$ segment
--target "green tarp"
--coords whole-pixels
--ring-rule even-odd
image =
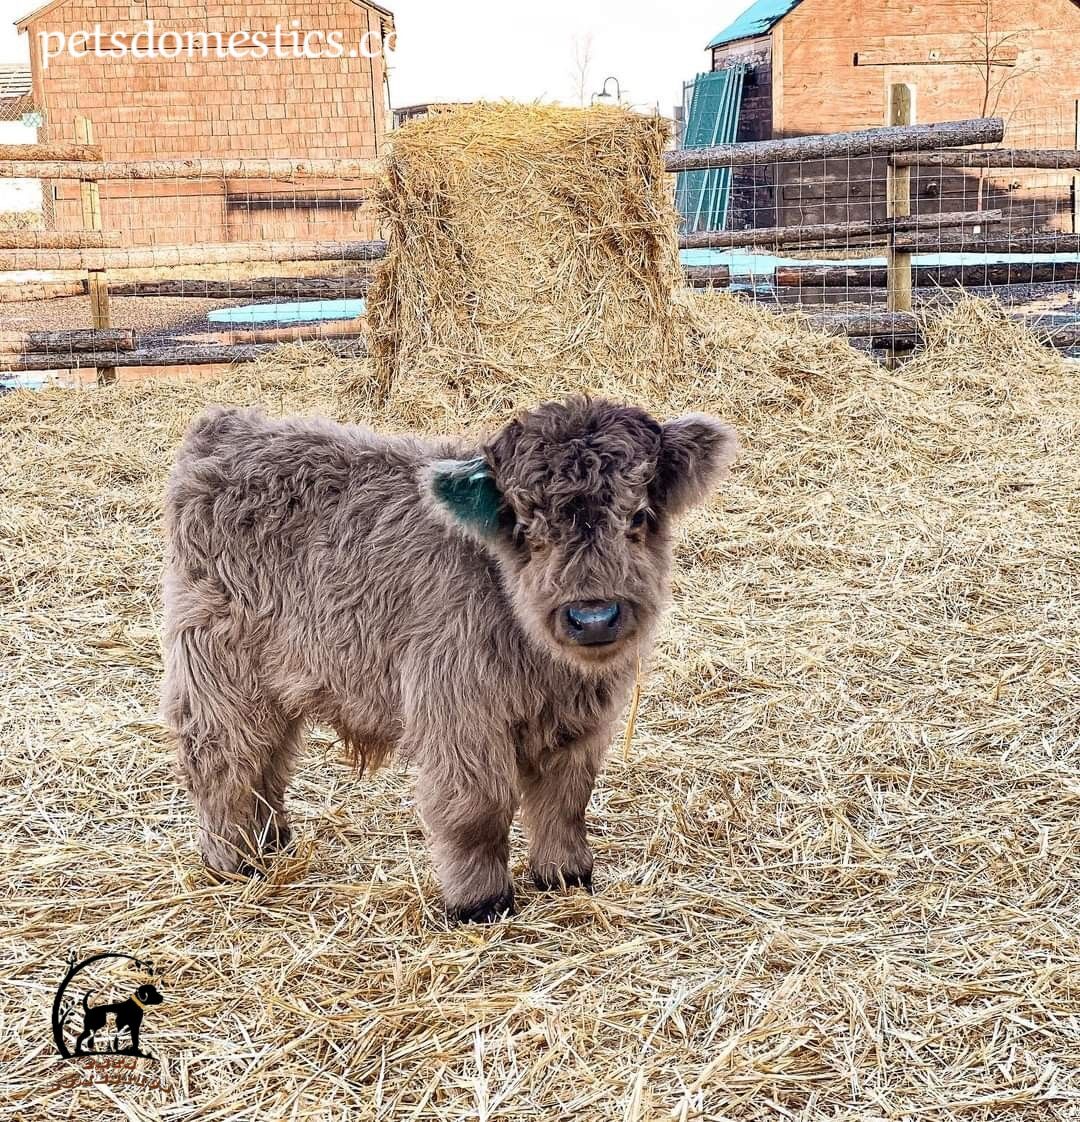
[[[683,143],[685,149],[735,142],[743,91],[745,67],[739,66],[718,71],[699,74],[693,83],[685,124]],[[676,204],[683,218],[683,229],[687,232],[724,229],[730,200],[731,168],[716,168],[679,173],[676,194]]]

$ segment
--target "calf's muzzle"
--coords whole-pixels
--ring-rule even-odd
[[[564,605],[561,613],[566,634],[569,639],[582,646],[606,645],[615,642],[621,631],[622,610],[619,603],[612,601],[580,601]]]

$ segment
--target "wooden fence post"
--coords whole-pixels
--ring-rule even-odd
[[[1080,233],[1080,174],[1073,174],[1073,233]],[[1080,151],[1080,98],[1075,103],[1075,147]]]
[[[912,312],[912,254],[896,249],[894,232],[889,237],[887,260],[888,266],[888,311],[893,312]],[[893,167],[890,161],[887,174],[888,193],[887,212],[889,217],[909,216],[911,212],[910,181],[910,167]],[[911,125],[914,121],[914,86],[901,82],[890,87],[889,125]]]
[[[111,328],[109,298],[106,273],[104,269],[88,269],[88,288],[91,305],[93,327],[98,330]],[[102,231],[102,224],[99,187],[97,181],[83,180],[80,185],[83,228],[87,231]],[[75,141],[89,145],[94,141],[92,121],[82,116],[75,118]],[[97,373],[98,385],[112,384],[116,379],[115,367],[99,367]]]

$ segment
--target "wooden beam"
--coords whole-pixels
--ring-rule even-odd
[[[829,313],[804,317],[806,322],[827,334],[854,337],[872,337],[887,340],[891,337],[902,339],[916,339],[922,336],[921,325],[914,315],[903,313],[876,312],[856,313]],[[1037,315],[1009,315],[1010,319],[1026,328],[1041,342],[1062,349],[1080,346],[1080,321],[1056,322],[1047,320]]]
[[[890,236],[887,253],[888,289],[887,299],[888,311],[909,314],[912,310],[912,255],[898,247],[895,232]],[[889,165],[888,171],[887,194],[887,212],[890,217],[901,218],[909,216],[911,211],[910,168]],[[890,88],[890,124],[894,126],[909,126],[913,124],[915,92],[912,85],[905,83],[895,83]]]
[[[768,141],[736,143],[703,148],[686,148],[664,153],[666,171],[673,172],[718,167],[744,166],[762,163],[878,155],[883,156],[910,150],[924,151],[970,144],[999,143],[1004,137],[1004,124],[1001,118],[979,118],[969,120],[905,127],[884,127],[841,133],[794,137]]]
[[[916,42],[907,45],[861,50],[855,54],[854,66],[940,65],[985,65],[985,58],[980,59],[973,52],[974,43],[964,52],[953,46],[935,48],[919,46]],[[989,63],[993,66],[1013,67],[1018,62],[1019,50],[1014,46],[1001,46],[996,49]]]
[[[938,235],[931,230],[897,235],[895,240],[897,245],[912,253],[1018,253],[1022,254],[1057,253],[1071,253],[1080,254],[1080,235],[1047,233],[973,235],[960,235],[949,233]]]
[[[263,193],[227,193],[226,204],[230,209],[309,210],[327,209],[332,210],[354,210],[365,206],[370,200],[368,194],[360,195],[326,191],[315,194],[305,194],[289,192]]]
[[[938,230],[973,224],[1001,222],[1005,218],[1002,211],[945,212],[933,214],[919,214],[874,220],[785,227],[772,227],[735,231],[706,231],[682,235],[678,245],[682,249],[717,248],[747,246],[794,246],[819,247],[830,241],[844,242],[845,239],[921,229]]]
[[[880,339],[886,346],[891,339],[906,340],[922,338],[922,324],[912,314],[904,312],[828,312],[823,314],[802,316],[812,327],[829,335],[846,335],[850,338],[867,338]],[[1031,332],[1039,341],[1062,350],[1080,346],[1080,321],[1055,322],[1046,320],[1037,315],[1010,315],[1009,319]],[[777,314],[789,314],[785,311]]]
[[[71,270],[134,269],[258,262],[309,261],[373,261],[385,256],[387,243],[383,241],[312,241],[280,242],[268,241],[158,246],[93,250],[22,250],[0,251],[0,271],[46,270],[50,271]]]
[[[367,276],[351,275],[339,277],[299,277],[277,276],[230,280],[208,280],[200,278],[177,278],[161,281],[111,283],[108,288],[113,297],[184,297],[206,299],[236,299],[249,300],[271,298],[282,300],[333,300],[363,298],[368,292],[370,280]]]
[[[0,304],[18,303],[83,296],[87,293],[85,280],[60,283],[36,283],[0,284]]]
[[[858,312],[856,313],[829,313],[805,316],[806,322],[826,334],[853,337],[864,337],[911,333],[917,326],[915,315],[907,312]]]
[[[895,166],[1039,169],[1080,169],[1080,151],[1069,149],[1036,149],[998,148],[994,149],[963,151],[942,150],[937,151],[899,152],[890,159]]]
[[[363,338],[366,332],[366,319],[360,318],[344,320],[311,323],[292,326],[244,330],[231,330],[176,336],[170,341],[179,345],[200,344],[238,345],[243,344],[259,344],[289,342],[303,342],[327,339]]]
[[[127,352],[103,353],[98,352],[57,354],[27,353],[16,355],[0,355],[0,371],[13,371],[96,368],[107,362],[116,367],[148,367],[198,365],[222,365],[251,362],[273,352],[279,344],[249,345],[236,346],[224,345],[204,345],[147,347]],[[320,345],[337,354],[352,356],[366,351],[366,347],[357,340],[324,340]]]
[[[56,331],[0,331],[0,352],[11,353],[42,351],[58,352],[77,351],[135,350],[135,333],[133,329],[76,329]]]
[[[98,162],[103,159],[102,148],[92,144],[44,143],[42,144],[0,144],[0,161],[77,161]]]
[[[957,285],[971,287],[1014,284],[1074,282],[1080,280],[1080,259],[1075,262],[1005,263],[940,266],[914,266],[913,279],[916,287]],[[773,273],[773,285],[779,287],[834,288],[870,287],[885,287],[888,281],[888,268],[880,266],[778,266]]]
[[[701,288],[712,287],[727,287],[730,283],[730,268],[725,265],[713,265],[711,266],[689,266],[684,268],[685,279],[693,287]]]
[[[35,178],[55,180],[109,180],[214,179],[237,178],[284,180],[315,178],[359,178],[377,174],[381,165],[377,160],[349,159],[267,159],[251,158],[226,160],[205,158],[188,160],[157,160],[117,162],[0,160],[0,178]],[[951,141],[953,145],[964,141]]]
[[[234,198],[242,198],[254,193],[284,199],[300,194],[307,196],[324,193],[349,197],[371,196],[373,188],[372,180],[328,180],[321,178],[298,180],[227,180],[213,179],[179,180],[174,179],[129,181],[119,180],[104,182],[99,185],[102,198],[129,201],[147,198],[174,200],[180,198],[203,198],[224,199],[228,205]],[[58,200],[65,202],[77,199],[77,185],[60,180],[54,184]]]
[[[122,245],[122,237],[121,232],[87,231],[2,230],[0,234],[0,250],[92,249],[98,249],[108,247],[118,247]]]

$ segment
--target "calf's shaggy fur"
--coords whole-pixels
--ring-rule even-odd
[[[183,775],[199,812],[202,854],[210,867],[244,872],[289,839],[283,800],[305,722],[328,724],[370,764],[397,752],[417,768],[417,798],[450,915],[486,922],[513,908],[513,887],[508,872],[508,831],[519,804],[529,838],[531,871],[538,886],[591,885],[593,858],[586,840],[585,810],[613,725],[632,688],[637,658],[647,654],[669,586],[672,519],[706,498],[736,453],[733,431],[713,418],[694,414],[661,424],[640,409],[603,400],[574,399],[533,408],[481,445],[386,435],[321,419],[268,419],[255,410],[213,409],[194,424],[181,448],[167,488],[166,653],[163,712],[177,739]]]

